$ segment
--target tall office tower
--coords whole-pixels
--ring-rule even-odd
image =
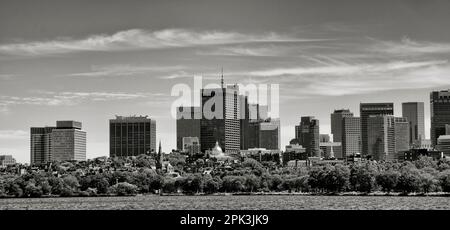
[[[233,85],[226,88],[206,89],[202,89],[202,105],[203,117],[201,121],[201,139],[200,137],[202,153],[213,148],[214,148],[217,142],[226,154],[239,153],[240,147],[240,122],[239,89],[237,85]]]
[[[445,135],[450,135],[450,124],[446,124],[445,127]]]
[[[440,135],[445,135],[445,125],[450,123],[450,89],[445,91],[434,91],[430,93],[430,99],[431,121],[431,137],[432,145],[435,146]]]
[[[296,129],[295,137],[299,142],[299,144],[306,148],[306,153],[311,157],[320,157],[320,152],[319,141],[320,143],[319,134],[319,120],[316,119],[312,116],[308,116],[304,117],[301,117],[301,121],[299,125],[295,127]]]
[[[259,148],[260,144],[259,140],[260,140],[259,136],[260,132],[260,122],[254,121],[250,122],[249,121],[248,136],[248,148]]]
[[[366,155],[370,157],[375,160],[391,160],[395,158],[395,118],[391,115],[370,115],[367,119],[367,127],[368,131],[367,136],[368,151]]]
[[[127,117],[121,116],[116,116],[116,118],[110,120],[110,157],[115,157],[136,156],[142,154],[148,154],[156,151],[156,121],[151,119],[146,116],[131,116]]]
[[[343,117],[342,122],[342,144],[343,158],[361,152],[361,137],[360,118],[358,117]]]
[[[396,117],[394,118],[395,126],[395,153],[398,154],[399,152],[406,151],[410,150],[410,139],[411,141],[410,134],[410,124],[411,124],[406,117]]]
[[[425,139],[424,116],[424,103],[422,102],[405,102],[407,103],[402,103],[402,117],[406,118],[409,122],[409,144],[412,145],[416,142],[420,140]]]
[[[249,141],[249,118],[250,114],[249,109],[248,96],[240,95],[240,123],[240,149],[242,150],[246,150],[248,149]]]
[[[200,142],[200,126],[202,114],[200,107],[178,107],[177,110],[176,133],[177,131],[177,149],[182,151],[183,147],[183,142],[182,144],[183,137],[198,137]]]
[[[51,131],[57,127],[31,127],[30,132],[30,165],[38,165],[45,164],[52,160],[51,153]]]
[[[30,147],[31,151],[31,158],[30,165],[38,165],[45,164],[52,161],[64,161],[71,160],[82,161],[86,160],[86,132],[82,130],[82,123],[75,121],[57,121],[56,127],[32,127],[30,131],[30,139],[31,143]]]
[[[85,161],[86,159],[86,132],[82,130],[82,123],[75,121],[57,121],[56,129],[53,129],[51,135],[51,154],[52,160],[61,161],[70,161],[68,160]]]
[[[280,120],[278,119],[271,119],[269,118],[259,124],[259,148],[264,148],[270,150],[279,150],[280,148]]]
[[[333,142],[342,142],[342,121],[344,117],[353,117],[353,113],[349,112],[351,111],[347,109],[341,109],[339,110],[334,110],[334,111],[331,115],[331,132],[333,135]]]
[[[370,155],[369,153],[368,134],[369,129],[368,131],[367,121],[369,116],[374,115],[393,115],[394,113],[394,107],[393,103],[361,103],[360,106],[360,110],[361,132],[361,148],[362,154],[363,156]]]

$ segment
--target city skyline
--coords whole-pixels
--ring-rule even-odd
[[[29,162],[29,127],[52,123],[57,120],[79,120],[87,133],[87,158],[109,155],[108,121],[116,115],[146,115],[157,121],[157,144],[161,140],[163,151],[168,152],[176,147],[176,121],[170,117],[170,103],[177,98],[170,96],[171,87],[178,83],[192,84],[194,76],[203,76],[206,83],[219,83],[221,66],[224,70],[225,83],[280,84],[280,121],[282,149],[294,137],[295,127],[303,116],[313,116],[320,121],[320,134],[331,133],[330,114],[337,109],[348,109],[359,117],[359,103],[394,102],[394,116],[401,116],[402,102],[424,102],[425,137],[430,138],[430,113],[429,92],[450,89],[450,31],[444,29],[449,19],[450,3],[446,1],[338,1],[304,1],[283,1],[285,2],[255,1],[236,2],[228,1],[203,1],[177,2],[157,1],[125,3],[117,1],[95,2],[44,1],[40,2],[1,1],[0,10],[0,154],[12,155],[20,162]]]

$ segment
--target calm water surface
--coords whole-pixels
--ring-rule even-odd
[[[0,199],[0,209],[68,209],[72,210],[95,209],[147,209],[167,210],[198,209],[202,210],[231,209],[242,209],[249,210],[266,209],[283,210],[287,209],[300,210],[327,209],[368,209],[372,210],[377,209],[445,209],[450,210],[450,197],[410,197],[376,196],[297,196],[283,195],[261,196],[158,196],[151,195],[147,196],[125,197],[101,197],[47,198],[5,199]]]

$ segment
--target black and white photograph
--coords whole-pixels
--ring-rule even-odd
[[[450,1],[442,0],[107,0],[0,0],[0,216],[9,214],[9,210],[47,210],[53,212],[82,210],[98,217],[108,212],[112,220],[136,210],[153,221],[158,221],[158,215],[169,215],[167,222],[176,226],[272,226],[284,220],[294,222],[303,214],[288,211],[326,211],[332,215],[346,211],[369,214],[364,211],[425,211],[450,210]]]

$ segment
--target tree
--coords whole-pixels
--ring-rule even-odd
[[[114,186],[116,187],[116,191],[117,195],[122,196],[136,195],[137,193],[137,186],[126,182],[122,182],[115,185]]]
[[[413,166],[408,165],[403,167],[402,167],[398,181],[397,187],[396,189],[405,194],[406,194],[413,192],[419,192],[421,187],[421,178],[419,170],[417,169]]]
[[[442,171],[439,175],[439,182],[441,187],[444,192],[450,192],[450,169],[446,169],[448,170]]]
[[[399,176],[400,178],[400,173],[392,170],[387,170],[389,171],[384,171],[379,174],[376,176],[376,180],[377,184],[381,186],[383,191],[389,193],[396,188],[398,182]]]
[[[325,189],[329,192],[340,192],[343,190],[347,189],[347,188],[349,184],[350,171],[346,166],[340,165],[336,165],[336,166],[329,168],[328,169],[324,176],[324,185]]]
[[[365,193],[369,193],[375,189],[376,185],[375,177],[376,173],[376,169],[369,163],[368,163],[364,165],[358,165],[356,164],[352,165],[350,172],[350,179],[349,179],[351,187],[354,191],[356,191]]]
[[[35,181],[33,180],[29,180],[24,190],[24,196],[29,197],[41,197],[43,193],[42,190],[41,186],[36,186]]]
[[[210,178],[206,179],[204,187],[204,192],[208,194],[211,194],[219,192],[220,188],[221,183],[222,185],[222,180],[220,178],[216,177],[212,178]]]
[[[260,184],[260,178],[252,174],[250,175],[246,175],[245,178],[245,186],[247,190],[247,191],[251,192],[255,191],[259,188]]]

